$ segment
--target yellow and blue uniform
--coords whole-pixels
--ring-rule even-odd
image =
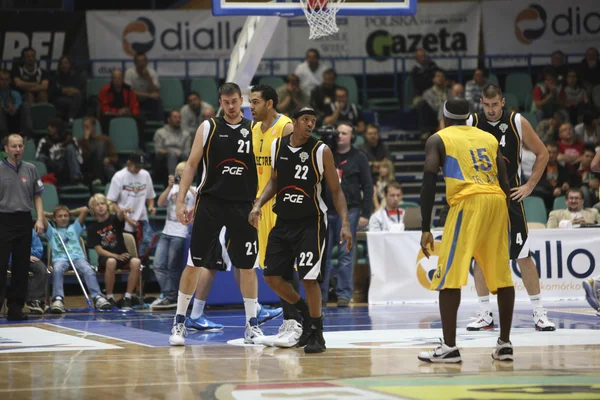
[[[255,124],[252,131],[253,146],[258,176],[258,188],[257,197],[261,194],[271,177],[272,160],[271,159],[271,148],[274,140],[282,137],[284,127],[288,124],[292,122],[290,118],[280,114],[276,121],[263,133],[260,122]],[[262,210],[262,217],[259,222],[258,229],[259,263],[261,269],[264,265],[265,254],[269,234],[276,221],[276,215],[273,211],[275,197],[263,205]]]
[[[446,184],[446,194],[450,210],[445,224],[437,270],[432,280],[431,290],[458,289],[466,285],[472,258],[476,260],[482,268],[489,291],[495,294],[499,288],[513,286],[512,275],[509,267],[508,234],[508,212],[505,194],[499,184],[496,160],[498,152],[498,140],[492,135],[474,127],[464,126],[452,126],[437,132],[443,142],[446,154],[443,167],[443,173]]]

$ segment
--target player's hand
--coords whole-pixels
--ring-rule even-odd
[[[348,253],[352,249],[353,241],[349,223],[344,223],[342,226],[340,233],[340,246],[345,240],[346,244],[346,250]]]
[[[561,195],[562,193],[561,188],[555,188],[553,192],[554,197],[557,197]]]
[[[361,217],[358,220],[358,227],[361,231],[365,229],[368,225],[369,227],[369,218]]]
[[[421,237],[421,241],[420,242],[421,248],[425,256],[429,259],[431,255],[431,254],[434,250],[434,241],[433,236],[431,232],[423,232]],[[428,248],[429,245],[429,250]]]
[[[178,219],[181,223],[185,225],[189,225],[192,222],[193,218],[193,211],[189,210],[187,210],[185,203],[177,201],[176,204],[176,215]]]
[[[523,199],[531,194],[534,188],[534,187],[528,184],[527,184],[517,187],[511,189],[511,199],[514,201],[519,202],[523,200]]]
[[[255,202],[255,204],[252,209],[248,217],[248,220],[249,224],[256,228],[258,228],[258,224],[259,222],[262,218],[262,213],[261,208],[257,206],[257,202]]]

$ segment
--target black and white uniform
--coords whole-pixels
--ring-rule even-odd
[[[521,164],[523,141],[522,137],[521,122],[522,117],[520,113],[510,112],[503,108],[501,117],[498,121],[492,122],[488,122],[483,111],[473,115],[467,121],[467,125],[472,125],[495,136],[499,143],[499,147],[506,163],[509,182],[511,189],[521,185]],[[517,202],[511,200],[509,209],[510,227],[510,259],[522,259],[530,256],[530,249],[528,238],[527,220],[526,219],[523,205],[521,201]]]
[[[188,258],[188,265],[213,269],[223,269],[213,262],[217,258],[215,252],[222,228],[226,226],[228,234],[227,250],[234,265],[241,269],[252,269],[256,263],[258,253],[257,230],[248,223],[248,217],[256,196],[258,182],[252,143],[252,121],[243,118],[239,124],[234,125],[227,123],[222,116],[203,122],[204,142],[204,151],[202,161],[202,178],[198,190],[198,196]]]
[[[277,175],[277,192],[274,211],[277,215],[277,220],[268,237],[264,269],[264,276],[281,276],[288,280],[293,278],[293,263],[296,258],[299,279],[320,280],[325,266],[327,236],[327,207],[323,199],[323,174],[324,170],[323,152],[327,145],[311,137],[302,147],[291,147],[290,142],[291,135],[273,141],[271,152],[272,165]]]

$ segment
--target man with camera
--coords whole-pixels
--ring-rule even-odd
[[[351,122],[346,121],[338,123],[336,131],[320,130],[322,139],[332,150],[342,190],[345,196],[348,207],[348,213],[353,242],[352,248],[348,251],[344,248],[340,247],[338,262],[336,269],[337,283],[337,307],[348,307],[353,294],[353,271],[356,252],[356,246],[355,242],[357,229],[362,229],[366,228],[373,210],[373,185],[370,167],[366,155],[352,146],[352,137],[355,133]],[[329,210],[328,217],[329,242],[326,269],[324,275],[324,280],[321,287],[323,304],[328,300],[329,280],[331,269],[331,256],[334,245],[340,241],[339,234],[342,222],[336,212],[332,202],[331,195],[327,192],[326,203]]]

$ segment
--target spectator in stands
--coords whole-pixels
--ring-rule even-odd
[[[156,131],[153,139],[157,156],[158,172],[162,175],[166,176],[174,173],[176,167],[179,162],[187,160],[191,147],[193,139],[191,134],[181,128],[181,113],[177,110],[172,110],[169,115],[167,124]]]
[[[310,96],[310,104],[321,116],[330,108],[330,104],[334,102],[336,97],[336,90],[340,87],[335,83],[337,75],[334,69],[328,69],[323,72],[322,83],[313,89]]]
[[[567,191],[566,196],[567,210],[554,210],[550,212],[547,224],[547,228],[561,228],[570,227],[576,224],[600,224],[600,212],[594,208],[583,209],[584,202],[583,193],[580,188],[572,188]]]
[[[574,169],[575,164],[580,163],[582,158],[583,150],[583,143],[578,141],[574,134],[573,124],[565,123],[559,127],[559,136],[560,140],[558,143],[558,162],[566,166],[572,172]]]
[[[51,312],[57,314],[65,313],[64,302],[64,274],[70,267],[69,256],[80,276],[84,280],[97,309],[106,310],[111,308],[110,303],[102,296],[95,272],[85,257],[85,253],[80,244],[80,238],[88,211],[87,207],[82,207],[72,212],[65,206],[58,204],[52,215],[56,225],[56,229],[44,218],[46,233],[52,252],[53,280],[53,290]],[[78,217],[73,224],[69,225],[71,213],[78,213]],[[67,255],[63,246],[63,242],[69,254]]]
[[[385,206],[377,210],[369,219],[369,232],[393,231],[392,232],[404,231],[404,219],[405,209],[398,207],[402,201],[403,194],[401,185],[396,181],[392,181],[384,187],[385,201]]]
[[[181,109],[181,122],[183,130],[186,131],[195,136],[196,131],[202,122],[207,119],[213,118],[215,115],[215,110],[211,105],[203,100],[197,92],[193,91],[187,95],[187,103]]]
[[[85,88],[85,82],[83,78],[73,67],[70,59],[67,55],[60,57],[57,73],[51,78],[50,85],[49,94],[51,102],[55,105],[58,114],[63,120],[72,122],[79,114],[82,107]]]
[[[600,119],[595,118],[595,114],[592,110],[587,110],[583,115],[583,119],[581,123],[575,126],[574,131],[576,136],[578,140],[588,145],[597,145],[600,141]]]
[[[367,156],[373,177],[375,178],[379,171],[379,166],[382,161],[390,159],[390,154],[387,146],[380,137],[380,131],[379,126],[372,124],[368,124],[366,128],[365,139],[365,143],[360,148]]]
[[[558,146],[554,143],[547,143],[546,147],[549,155],[549,159],[545,170],[540,180],[533,191],[531,195],[539,196],[544,200],[547,210],[552,210],[553,204],[555,198],[563,195],[575,182],[575,177],[571,174],[567,168],[558,163]]]
[[[113,210],[118,214],[121,208],[129,209],[133,210],[126,220],[125,231],[132,233],[136,232],[139,224],[148,225],[148,212],[152,215],[156,215],[156,211],[154,203],[155,193],[152,179],[148,171],[142,168],[145,164],[145,157],[143,153],[139,152],[133,152],[129,156],[126,167],[117,172],[113,177],[111,181],[107,197],[113,204]],[[142,249],[137,250],[142,255]]]
[[[360,108],[358,105],[349,102],[348,90],[343,87],[337,87],[335,90],[335,102],[331,102],[325,107],[323,117],[323,125],[335,125],[340,121],[347,121],[352,123],[356,135],[363,135],[365,132],[365,128],[364,117]]]
[[[20,133],[25,137],[31,137],[33,133],[32,121],[31,118],[29,104],[22,102],[22,98],[19,92],[10,88],[10,73],[5,70],[0,70],[0,139],[11,133]]]
[[[567,73],[566,84],[561,88],[560,95],[560,102],[563,108],[564,106],[569,114],[570,121],[574,124],[578,123],[580,114],[582,116],[589,101],[584,89],[578,86],[578,80],[576,70],[572,70]]]
[[[279,100],[277,110],[284,115],[288,115],[292,113],[294,109],[301,105],[307,104],[309,102],[308,95],[300,85],[300,80],[298,76],[294,74],[288,74],[285,84],[276,89]]]
[[[391,160],[385,159],[379,163],[378,175],[375,181],[374,188],[373,201],[375,210],[379,210],[380,208],[385,207],[386,202],[385,193],[385,187],[391,182],[395,180],[394,166]]]
[[[543,75],[543,82],[536,85],[533,91],[533,102],[532,111],[536,113],[536,118],[538,122],[544,119],[551,118],[554,113],[559,110],[560,106],[559,99],[559,89],[557,85],[557,81],[556,74],[551,70],[546,70]]]
[[[179,283],[187,258],[184,250],[189,228],[178,220],[176,214],[176,201],[179,191],[179,182],[186,164],[184,161],[178,164],[175,170],[175,175],[168,175],[168,185],[158,200],[158,207],[167,207],[167,219],[156,249],[153,268],[160,287],[162,296],[155,300],[151,305],[151,309],[162,309],[175,308],[177,304],[177,298]],[[192,187],[186,195],[185,201],[187,209],[193,209],[196,199],[196,192]]]
[[[294,73],[300,80],[300,84],[305,93],[310,94],[315,88],[323,83],[325,77],[324,74],[329,67],[327,64],[320,62],[320,52],[316,49],[312,48],[307,50],[305,61],[297,66]]]
[[[597,48],[591,47],[586,50],[585,56],[580,65],[578,75],[587,94],[591,96],[592,89],[596,86],[600,84],[600,61]],[[600,105],[596,104],[597,108]]]
[[[109,132],[109,123],[112,118],[119,117],[130,117],[135,118],[138,123],[138,130],[140,134],[139,124],[141,124],[139,103],[136,95],[130,86],[124,83],[123,78],[123,74],[121,70],[113,70],[111,73],[111,83],[103,87],[100,91],[98,97],[100,105],[100,120],[103,132]]]
[[[557,77],[557,82],[558,86],[562,87],[566,84],[568,71],[568,66],[566,63],[566,59],[565,55],[562,51],[558,50],[551,53],[551,67],[554,71]]]
[[[575,167],[575,169],[580,181],[584,199],[584,205],[587,207],[591,207],[595,205],[599,202],[600,174],[593,172],[591,168],[591,164],[595,154],[595,150],[593,146],[584,147],[581,163]]]
[[[40,140],[36,154],[36,160],[44,163],[49,173],[53,173],[59,184],[77,185],[83,183],[83,175],[81,171],[81,167],[83,162],[82,154],[77,142],[73,139],[72,135],[65,132],[63,121],[59,118],[49,118],[48,125],[48,135]]]
[[[146,55],[142,53],[139,53],[134,56],[134,62],[135,66],[127,69],[124,80],[125,84],[129,85],[135,93],[139,103],[140,109],[146,120],[159,121],[164,121],[163,107],[159,91],[160,86],[157,73],[154,69],[148,66],[148,61]]]
[[[488,78],[489,74],[487,68],[479,68],[474,71],[473,79],[466,84],[465,97],[469,103],[472,112],[475,113],[480,112],[482,108],[481,101],[483,88],[488,84]]]
[[[451,98],[456,97],[461,98],[465,98],[465,89],[463,85],[459,83],[453,83],[448,93],[447,98]],[[442,106],[439,110],[438,115],[439,124],[438,129],[442,129],[445,128],[445,124],[443,116],[443,108]]]
[[[26,305],[32,314],[43,314],[50,308],[46,304],[46,289],[48,277],[47,266],[40,260],[43,254],[43,247],[41,241],[34,230],[32,228],[32,239],[30,259],[29,270],[30,275],[28,284]],[[8,262],[12,269],[12,254],[11,254]]]
[[[417,98],[423,94],[426,90],[432,86],[435,74],[439,69],[436,63],[430,60],[423,49],[418,49],[415,53],[416,64],[413,68],[411,72],[413,83],[415,97]]]
[[[337,141],[337,148],[334,154],[334,160],[337,167],[342,189],[348,205],[348,213],[351,233],[355,239],[357,229],[366,229],[373,209],[373,184],[367,158],[365,154],[352,146],[353,127],[349,122],[338,124],[337,130],[339,134]],[[353,239],[352,249],[348,252],[344,246],[340,246],[338,262],[336,269],[337,283],[337,307],[347,307],[353,295],[353,270],[356,253],[356,243]],[[335,211],[329,211],[328,215],[329,229],[329,243],[339,243],[339,235],[342,222]],[[332,267],[331,262],[333,245],[328,248],[326,269],[322,286],[323,302],[327,302],[329,290],[329,278]],[[326,202],[329,210],[334,210],[331,195],[327,191]]]
[[[14,86],[21,94],[24,101],[29,104],[38,103],[44,103],[48,101],[48,87],[49,89],[48,73],[40,68],[36,61],[36,52],[33,48],[29,47],[22,50],[21,54],[22,64],[16,62],[11,73],[13,78]]]
[[[559,139],[558,133],[561,125],[566,122],[565,116],[562,112],[556,111],[552,116],[552,118],[545,119],[538,123],[536,130],[537,134],[544,143],[553,142],[557,142]]]
[[[92,116],[87,116],[83,118],[83,137],[77,140],[82,153],[83,165],[83,174],[86,182],[91,182],[93,186],[105,184],[111,180],[117,169],[118,165],[118,155],[112,141],[107,135],[103,135],[96,132],[96,118]]]
[[[126,309],[132,309],[132,295],[139,281],[141,261],[128,253],[123,234],[123,221],[129,218],[125,214],[133,210],[122,207],[117,214],[110,214],[110,203],[103,194],[96,194],[90,198],[88,205],[91,213],[97,220],[87,228],[88,244],[95,249],[98,255],[98,266],[101,273],[104,269],[105,287],[108,300],[113,307],[120,307]],[[114,299],[115,270],[129,269],[126,292],[117,304]]]
[[[441,109],[443,109],[443,105],[447,99],[445,73],[441,70],[437,70],[434,75],[433,82],[433,86],[426,90],[423,94],[422,99],[417,105],[418,118],[422,136],[420,137],[424,140],[437,130],[440,124]]]

